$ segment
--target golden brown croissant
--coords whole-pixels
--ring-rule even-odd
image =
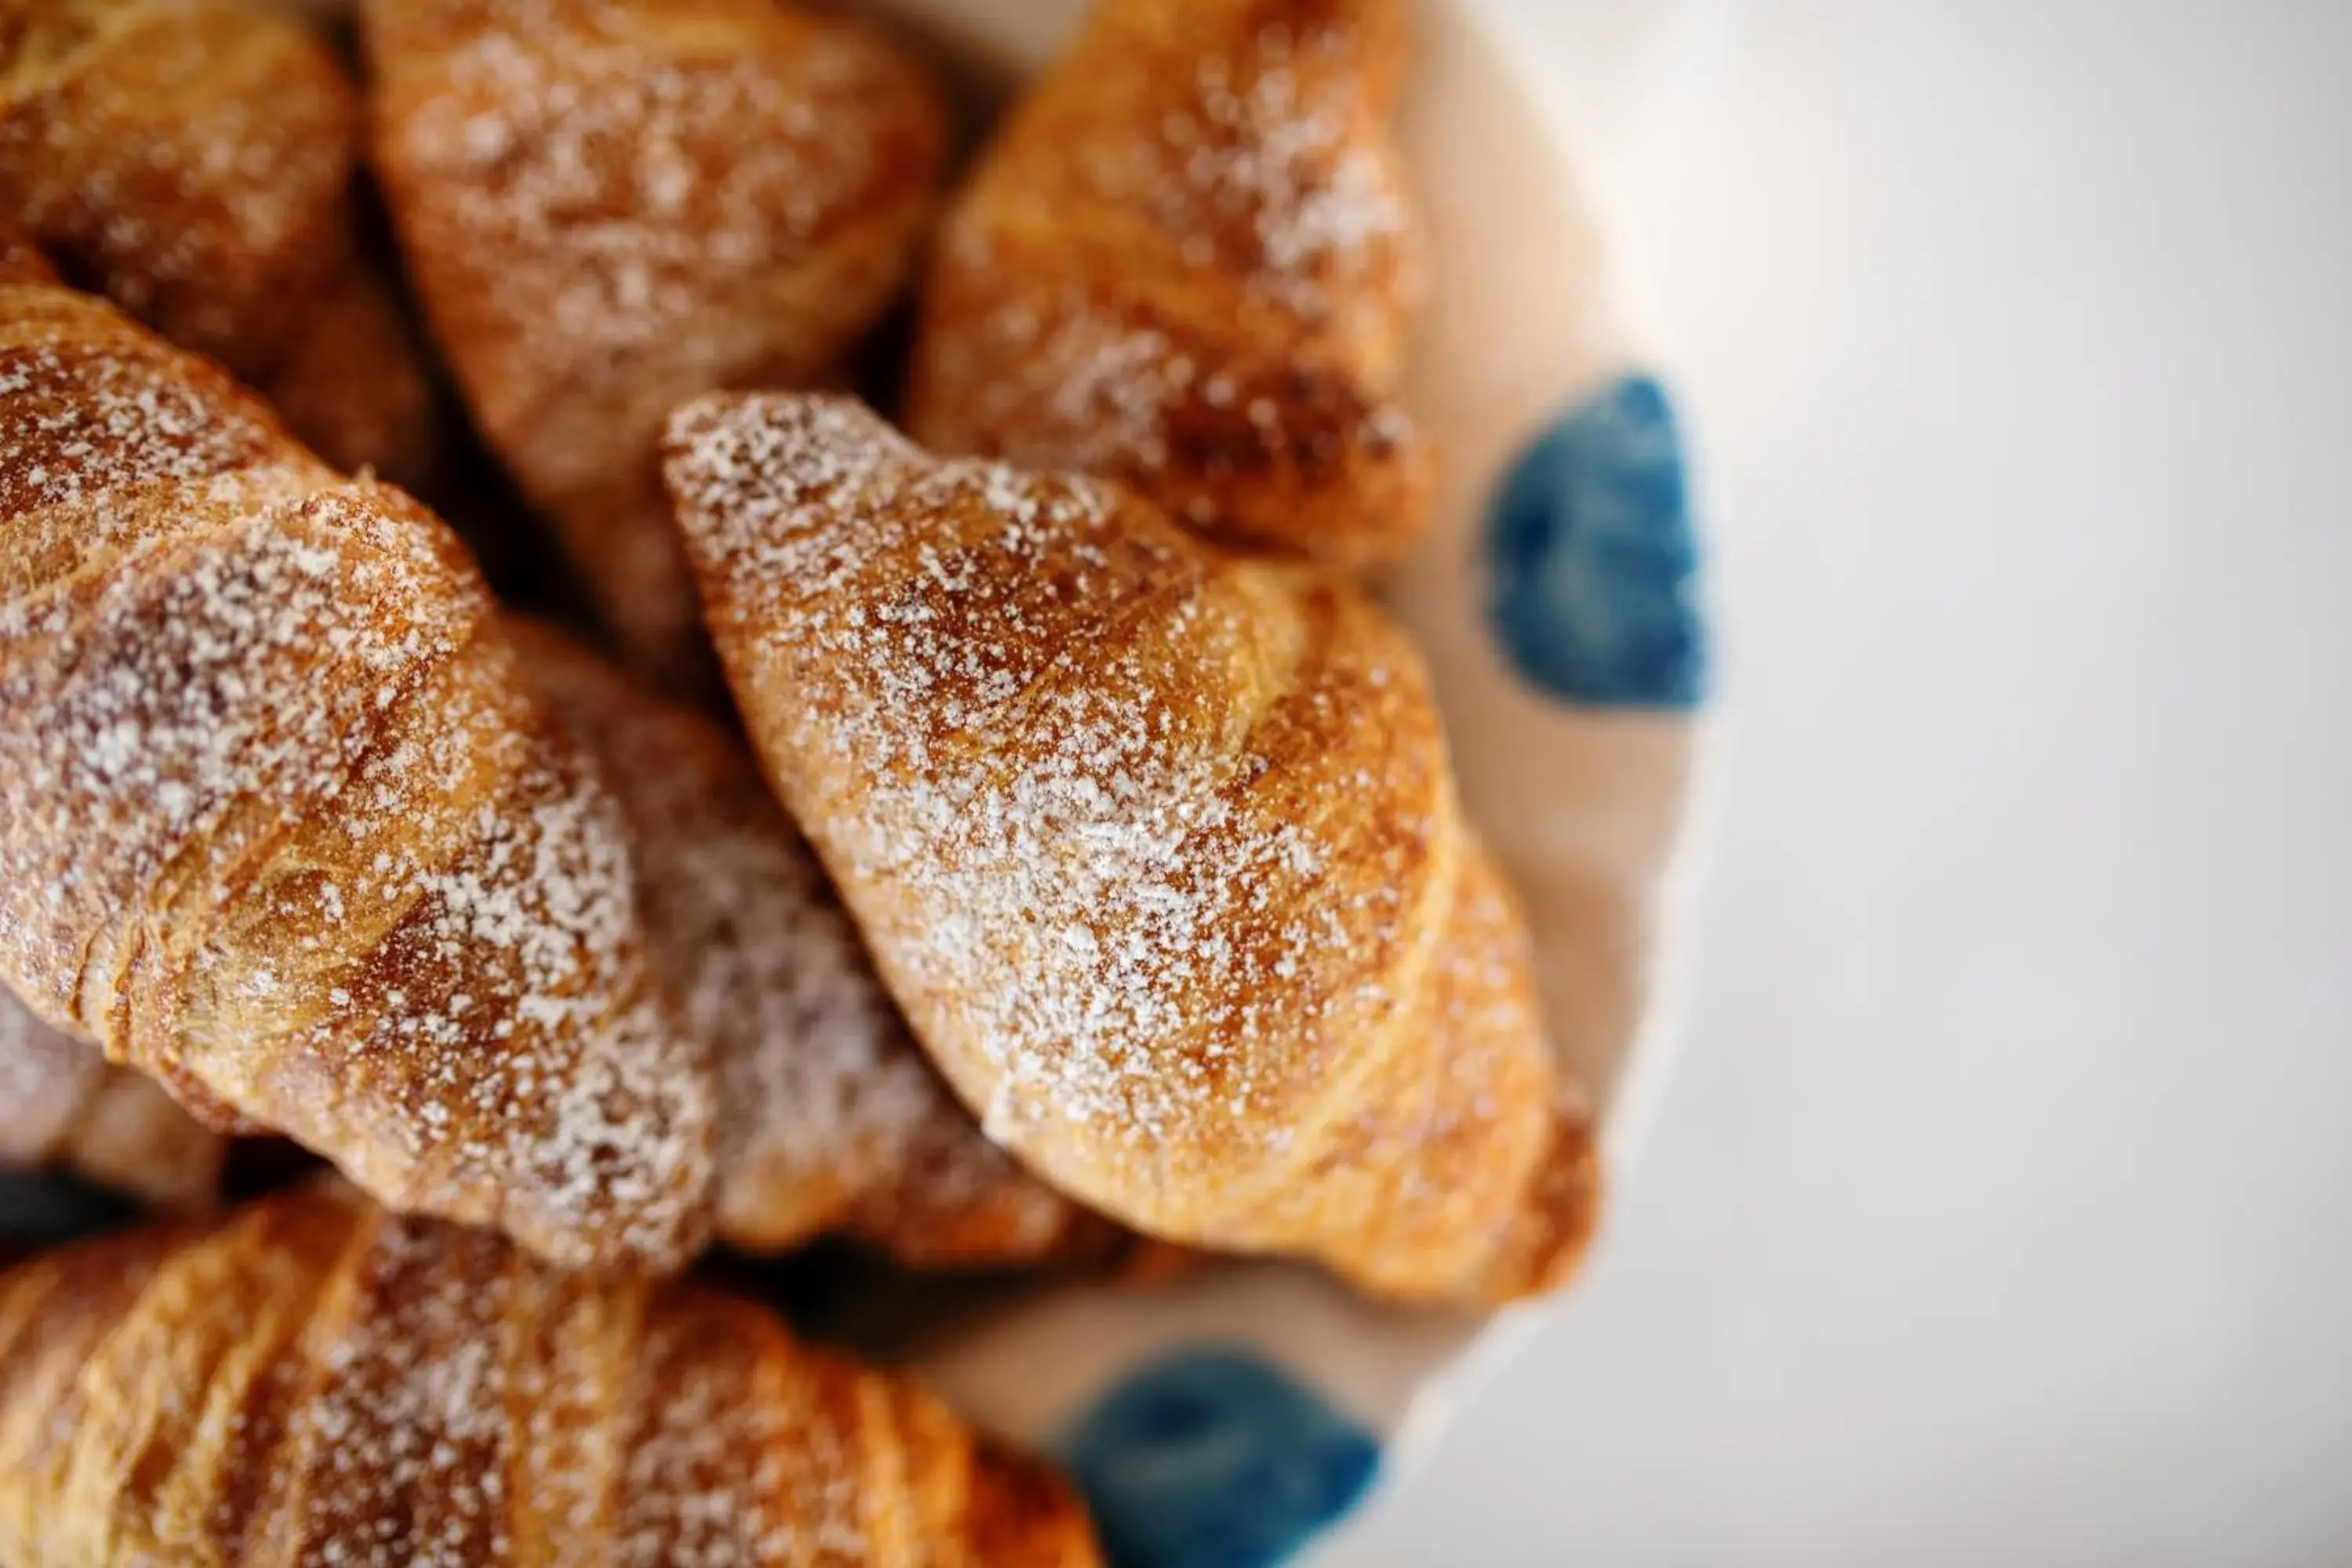
[[[384,1214],[339,1184],[317,1184],[246,1207],[221,1222],[110,1236],[37,1258],[0,1278],[0,1559],[15,1568],[94,1568],[98,1564],[341,1564],[347,1568],[620,1568],[812,1563],[899,1568],[1076,1568],[1098,1562],[1082,1510],[1058,1479],[978,1437],[922,1391],[797,1341],[770,1311],[703,1286],[557,1273],[488,1234]]]
[[[156,1078],[200,1116],[234,1125],[238,1112],[323,1152],[394,1206],[497,1224],[559,1260],[677,1263],[699,1239],[714,1115],[706,1056],[670,1019],[646,963],[619,811],[530,691],[473,564],[444,525],[398,489],[341,479],[299,447],[214,364],[169,347],[101,300],[39,282],[0,283],[0,973],[42,1016]]]
[[[359,96],[330,48],[302,25],[253,0],[0,0],[0,220],[20,225],[76,279],[100,291],[177,343],[212,356],[275,398],[296,434],[338,466],[413,477],[429,426],[425,378],[380,284],[355,256],[349,194],[359,146]]]
[[[989,1142],[911,1039],[808,845],[784,815],[741,742],[698,711],[665,701],[562,634],[527,621],[509,623],[527,668],[561,718],[598,758],[633,829],[640,902],[656,961],[687,1025],[710,1042],[721,1085],[716,1221],[721,1237],[751,1250],[783,1249],[828,1231],[850,1234],[919,1267],[1003,1264],[1106,1251],[1116,1242],[1116,1228],[1047,1187]]]
[[[373,102],[376,166],[425,306],[480,426],[535,504],[553,517],[610,623],[637,656],[676,680],[707,664],[690,584],[670,530],[654,459],[662,417],[684,398],[724,385],[792,384],[828,370],[897,293],[934,205],[946,138],[936,89],[910,57],[869,27],[777,0],[378,0],[363,13],[377,89]]]
[[[1372,1289],[1407,1297],[1500,1300],[1545,1288],[1570,1268],[1591,1223],[1598,1177],[1585,1109],[1539,1037],[1525,932],[1510,896],[1462,820],[1423,668],[1396,626],[1355,590],[1228,558],[1110,483],[929,457],[848,399],[776,394],[698,399],[671,420],[667,469],[717,644],[772,782],[819,851],[919,1037],[992,1135],[1063,1189],[1150,1233],[1218,1248],[1309,1253]]]
[[[908,428],[931,447],[1115,476],[1224,544],[1281,557],[1359,568],[1394,560],[1412,543],[1430,511],[1431,455],[1398,402],[1402,361],[1421,282],[1413,233],[1389,126],[1406,49],[1403,0],[1100,0],[1072,49],[1017,104],[949,216],[926,285],[908,401]]]
[[[0,1165],[58,1166],[95,1184],[167,1207],[202,1206],[218,1194],[226,1148],[225,1138],[192,1119],[160,1088],[138,1073],[108,1064],[95,1047],[50,1029],[4,990],[0,990]]]

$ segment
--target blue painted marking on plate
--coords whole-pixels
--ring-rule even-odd
[[[1520,458],[1495,500],[1487,538],[1493,624],[1517,670],[1538,688],[1570,700],[1596,706],[1691,709],[1704,699],[1706,678],[1706,641],[1696,594],[1698,552],[1690,514],[1682,446],[1665,388],[1648,375],[1618,380],[1549,429]]]
[[[1274,1365],[1253,1353],[1225,1345],[1199,1345],[1178,1351],[1132,1374],[1092,1408],[1062,1445],[1068,1468],[1090,1503],[1106,1550],[1115,1568],[1273,1568],[1347,1514],[1376,1476],[1381,1451],[1370,1435]]]

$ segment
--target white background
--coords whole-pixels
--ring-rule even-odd
[[[1731,788],[1708,904],[1693,1024],[1646,1149],[1587,1283],[1473,1400],[1433,1460],[1327,1557],[1340,1568],[1415,1565],[2337,1565],[2352,1561],[2352,4],[1518,0],[1512,16],[1561,90],[1687,404],[1716,546]]]

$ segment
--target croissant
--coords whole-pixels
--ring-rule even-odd
[[[768,1310],[700,1285],[560,1274],[488,1234],[386,1215],[339,1185],[319,1184],[250,1205],[216,1223],[118,1234],[44,1256],[0,1278],[0,1559],[17,1568],[83,1568],[100,1563],[338,1563],[352,1568],[677,1568],[686,1564],[866,1563],[876,1568],[1077,1568],[1098,1562],[1082,1510],[1058,1479],[971,1434],[942,1405],[916,1388],[796,1341]]]
[[[1280,558],[1358,569],[1394,561],[1412,543],[1430,514],[1433,459],[1399,401],[1402,360],[1423,283],[1415,234],[1389,127],[1407,49],[1402,0],[1100,0],[1067,55],[1020,100],[951,208],[926,283],[906,406],[909,431],[931,447],[1114,476],[1223,544]]]
[[[204,1119],[278,1129],[327,1156],[393,1206],[500,1226],[558,1261],[677,1264],[699,1239],[715,1118],[706,1055],[670,1021],[645,956],[619,811],[531,692],[472,563],[443,524],[396,489],[341,479],[300,448],[214,364],[166,346],[103,301],[37,281],[0,282],[0,975],[42,1016],[157,1079]]]
[[[0,1166],[58,1166],[91,1183],[166,1207],[204,1206],[217,1197],[225,1155],[225,1139],[191,1118],[162,1089],[134,1071],[109,1065],[94,1047],[50,1029],[4,991],[0,991]]]
[[[1003,1264],[1108,1250],[1116,1229],[1053,1191],[986,1141],[907,1033],[823,871],[738,739],[699,711],[667,701],[562,633],[521,620],[509,626],[541,691],[601,763],[634,832],[639,898],[656,962],[688,1027],[711,1043],[721,1086],[716,1223],[721,1237],[748,1250],[781,1250],[827,1232],[851,1235],[918,1267]]]
[[[945,146],[945,117],[934,86],[908,54],[868,26],[774,0],[376,0],[364,8],[365,37],[377,81],[373,106],[376,167],[424,304],[478,424],[535,505],[552,517],[608,622],[644,664],[680,685],[707,662],[690,584],[667,517],[654,457],[663,416],[680,400],[724,385],[798,384],[830,369],[897,294],[932,207]]]
[[[1434,1300],[1508,1300],[1563,1278],[1590,1229],[1598,1188],[1589,1117],[1538,1032],[1526,933],[1510,895],[1462,819],[1423,668],[1398,629],[1355,589],[1227,557],[1111,483],[928,457],[856,403],[812,395],[732,395],[697,400],[670,422],[667,470],[717,646],[773,784],[818,849],[919,1037],[992,1137],[1069,1194],[1150,1234],[1218,1249],[1307,1253],[1378,1292]]]
[[[427,383],[381,284],[356,256],[350,193],[359,146],[359,96],[330,48],[303,25],[251,0],[10,0],[0,7],[0,220],[21,226],[68,270],[177,343],[215,358],[273,397],[298,435],[339,466],[413,477],[431,431]]]

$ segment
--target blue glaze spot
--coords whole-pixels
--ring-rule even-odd
[[[1703,700],[1707,651],[1696,591],[1698,563],[1680,440],[1666,391],[1653,378],[1634,375],[1611,385],[1545,433],[1518,461],[1496,498],[1489,522],[1490,617],[1514,665],[1525,679],[1552,695],[1595,706],[1690,709]]]
[[[1078,1423],[1063,1446],[1069,1469],[1089,1500],[1110,1562],[1118,1568],[1272,1568],[1346,1514],[1377,1474],[1380,1449],[1370,1435],[1265,1361],[1238,1349],[1202,1345],[1176,1352],[1129,1376]]]

